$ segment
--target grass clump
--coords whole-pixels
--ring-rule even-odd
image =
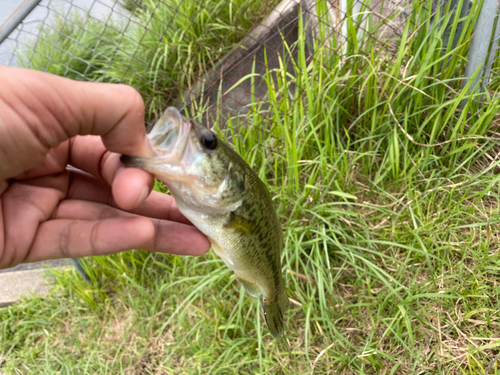
[[[470,16],[451,18],[440,24],[451,25],[450,40],[457,40],[456,47],[441,44],[443,29],[431,26],[431,10],[416,2],[393,56],[350,33],[351,47],[337,54],[319,44],[314,58],[307,59],[303,21],[299,25],[299,41],[287,48],[297,56],[289,70],[284,59],[282,68],[264,75],[270,93],[266,101],[255,103],[246,119],[235,117],[218,133],[233,140],[234,146],[271,189],[285,234],[284,270],[291,306],[287,316],[285,337],[275,341],[266,329],[259,301],[247,295],[229,270],[214,254],[195,259],[134,251],[90,260],[92,283],[85,285],[71,269],[58,276],[55,291],[42,302],[34,298],[0,311],[3,322],[0,347],[5,354],[2,370],[8,374],[38,372],[156,374],[309,374],[417,374],[497,374],[500,336],[498,272],[500,268],[498,228],[500,223],[497,131],[500,96],[495,92],[471,95],[461,81],[477,6],[473,5]],[[459,21],[466,23],[458,36],[452,32]]]
[[[86,19],[80,13],[74,13],[67,19],[57,14],[50,24],[42,24],[39,38],[25,47],[17,60],[20,66],[49,72],[56,75],[78,80],[92,80],[94,73],[103,69],[108,65],[110,60],[105,58],[100,52],[107,46],[113,46],[120,36],[120,30],[111,24],[107,25],[97,20],[90,18]]]
[[[262,0],[249,2],[245,0],[210,0],[202,2],[191,0],[144,0],[125,2],[124,6],[133,12],[130,19],[111,18],[105,22],[77,12],[71,14],[68,18],[58,17],[41,28],[39,36],[22,51],[18,62],[20,66],[37,69],[72,78],[117,83],[125,83],[133,86],[141,93],[146,104],[148,121],[160,115],[166,103],[170,102],[184,89],[228,52],[268,12],[277,1]]]

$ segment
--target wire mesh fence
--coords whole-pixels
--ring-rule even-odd
[[[294,46],[299,38],[299,26],[304,28],[307,40],[307,59],[314,58],[317,49],[325,47],[338,56],[354,52],[349,46],[352,37],[357,38],[356,45],[370,44],[361,40],[372,40],[371,47],[388,50],[391,40],[400,36],[410,11],[407,1],[390,1],[374,0],[368,5],[358,1],[268,0],[255,1],[239,0],[174,0],[152,1],[126,0],[121,1],[43,0],[5,41],[2,61],[7,65],[17,65],[46,71],[62,76],[83,80],[127,83],[137,88],[144,97],[151,118],[157,117],[168,103],[191,104],[203,97],[208,107],[221,107],[230,113],[245,113],[251,101],[259,101],[267,95],[263,85],[253,85],[258,88],[251,93],[250,81],[241,79],[254,73],[262,75],[267,71],[279,68],[284,60],[290,68],[297,57],[297,50]],[[351,36],[353,26],[357,31]]]
[[[423,26],[421,13],[430,14],[431,22],[424,27],[443,27],[443,49],[456,47],[457,37],[466,30],[448,27],[453,17],[466,17],[473,3],[465,1],[355,0],[208,0],[44,0],[39,3],[2,45],[0,60],[4,65],[15,65],[32,68],[75,79],[131,84],[139,91],[145,99],[149,122],[158,117],[167,105],[190,108],[193,113],[204,113],[204,123],[223,122],[230,116],[248,114],[252,105],[267,100],[266,73],[276,82],[279,68],[291,73],[299,55],[298,41],[305,38],[305,61],[312,61],[321,55],[322,61],[333,60],[340,64],[353,54],[385,56],[395,56],[404,30],[410,33]],[[487,58],[479,56],[479,61]]]

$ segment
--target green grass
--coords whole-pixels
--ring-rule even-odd
[[[266,74],[270,98],[255,104],[247,118],[232,118],[219,133],[234,140],[234,147],[268,184],[284,229],[286,248],[283,254],[283,269],[291,302],[286,324],[286,336],[275,341],[265,327],[259,301],[246,294],[233,275],[213,253],[196,259],[135,251],[89,260],[92,282],[86,285],[72,269],[59,274],[52,293],[43,300],[33,297],[1,311],[0,353],[5,353],[0,369],[6,373],[117,374],[496,374],[500,366],[495,360],[500,353],[499,212],[498,137],[500,95],[496,92],[468,95],[459,78],[463,74],[477,2],[454,50],[442,43],[443,29],[429,27],[430,13],[423,7],[412,15],[393,55],[376,48],[377,42],[358,40],[354,31],[345,57],[320,48],[313,59],[307,61],[303,36],[289,49],[297,52],[292,74],[285,74],[287,68]],[[448,22],[456,27],[458,17]]]
[[[134,12],[131,19],[114,18],[101,20],[76,11],[67,18],[58,16],[41,27],[39,36],[22,49],[18,57],[18,65],[49,72],[74,79],[131,84],[141,93],[146,104],[148,120],[154,119],[162,113],[166,103],[170,102],[199,76],[233,48],[260,19],[270,12],[277,0],[261,0],[249,2],[245,0],[170,0],[166,1],[148,0],[122,0],[123,6]]]

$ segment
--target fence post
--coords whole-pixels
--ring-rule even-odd
[[[479,68],[479,71],[469,89],[470,93],[474,91],[480,79],[484,79],[479,88],[482,92],[488,85],[491,69],[498,46],[498,37],[500,34],[500,22],[497,22],[498,18],[498,0],[484,0],[477,20],[474,27],[474,32],[469,52],[467,65],[465,71],[465,79],[462,86],[466,86],[470,79]]]
[[[26,17],[40,2],[42,0],[24,0],[22,3],[16,10],[0,27],[0,45]]]

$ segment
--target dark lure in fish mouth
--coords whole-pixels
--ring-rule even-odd
[[[122,154],[120,158],[120,162],[125,166],[128,167],[132,167],[134,163],[134,157],[127,155]]]
[[[145,158],[129,156],[129,155],[122,154],[120,158],[120,162],[126,167],[133,167],[141,169],[143,169],[142,167],[145,161],[149,160],[149,158]]]

